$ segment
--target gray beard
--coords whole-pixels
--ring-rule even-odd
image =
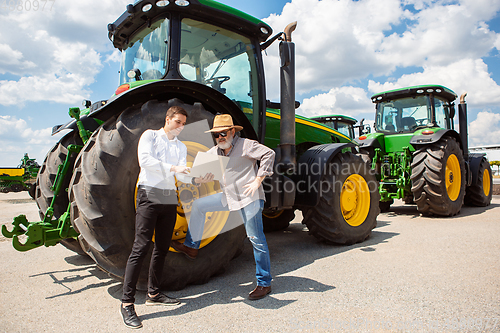
[[[226,141],[222,143],[218,143],[217,146],[221,149],[226,149],[230,148],[232,143],[232,137],[231,139],[231,140],[230,140],[226,138]]]

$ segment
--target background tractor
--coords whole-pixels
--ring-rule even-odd
[[[379,187],[381,198],[380,207],[382,212],[388,210],[394,199],[402,199],[407,203],[415,203],[421,213],[429,215],[452,216],[458,213],[464,203],[479,206],[486,206],[490,204],[492,195],[492,173],[489,163],[484,154],[473,154],[468,151],[467,116],[465,93],[461,96],[458,108],[459,116],[459,133],[454,128],[455,104],[456,94],[448,88],[437,85],[424,85],[393,90],[373,95],[372,100],[376,106],[375,133],[361,136],[357,140],[360,146],[361,156],[372,165],[380,180]]]
[[[371,132],[370,126],[363,124],[365,119],[364,118],[360,121],[358,125],[354,125],[358,122],[354,118],[342,115],[326,115],[322,116],[309,117],[310,119],[330,127],[348,136],[353,139],[357,136],[361,136]],[[358,133],[356,135],[356,129],[358,129]]]
[[[25,190],[29,192],[30,196],[34,199],[35,191],[35,181],[40,167],[35,159],[30,159],[26,152],[17,168],[0,168],[0,192],[4,193],[13,192],[17,192]]]
[[[76,252],[88,255],[106,272],[121,280],[134,237],[136,185],[139,173],[137,142],[146,129],[159,129],[164,125],[166,110],[173,105],[180,105],[189,112],[188,123],[179,138],[188,147],[188,167],[199,151],[206,151],[215,144],[212,136],[204,132],[210,128],[216,113],[231,114],[236,124],[244,126],[240,136],[260,141],[276,151],[275,173],[265,181],[266,203],[264,217],[267,230],[285,228],[293,218],[295,209],[302,210],[305,223],[312,235],[331,243],[350,244],[365,240],[376,225],[379,197],[375,172],[356,154],[355,145],[349,137],[328,127],[295,114],[294,45],[291,40],[294,23],[271,38],[272,30],[267,24],[240,11],[211,0],[177,1],[136,1],[115,22],[108,25],[108,35],[114,46],[122,52],[120,85],[109,100],[92,103],[85,101],[85,109],[70,108],[70,116],[74,119],[65,125],[55,126],[53,132],[71,130],[48,153],[37,177],[36,198],[42,222],[28,222],[23,215],[15,217],[12,232],[3,226],[2,231],[5,236],[13,238],[14,247],[20,251],[60,243]],[[246,233],[237,216],[224,212],[207,213],[205,232],[197,260],[189,261],[183,255],[171,253],[167,258],[162,286],[166,289],[179,289],[190,283],[204,283],[213,275],[224,270],[230,260],[241,252]],[[173,239],[182,240],[185,236],[192,202],[200,197],[221,191],[217,181],[198,187],[178,182],[178,214]],[[279,104],[266,101],[262,51],[278,39],[280,52],[281,100]],[[138,285],[144,287],[147,274],[146,266]],[[22,244],[17,237],[23,234],[29,237]]]

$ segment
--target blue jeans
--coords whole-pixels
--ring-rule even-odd
[[[239,210],[241,216],[244,223],[247,235],[253,247],[254,258],[256,265],[256,271],[257,285],[266,287],[270,286],[272,278],[270,271],[270,259],[269,252],[265,236],[263,231],[262,212],[264,204],[264,200],[257,200]],[[218,193],[195,200],[192,207],[188,231],[183,245],[197,249],[199,248],[203,233],[205,220],[205,215],[207,212],[224,211],[229,211],[228,206],[222,206],[222,193]]]

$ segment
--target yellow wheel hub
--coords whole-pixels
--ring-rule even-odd
[[[180,182],[176,182],[178,199],[177,216],[176,222],[171,240],[177,240],[182,242],[186,235],[188,230],[188,222],[186,217],[190,214],[193,202],[197,199],[220,192],[220,188],[217,182],[209,182],[197,187],[193,185]],[[225,211],[207,213],[206,215],[204,231],[200,245],[201,248],[209,244],[220,232],[223,228],[229,216],[229,212]],[[191,167],[194,161],[195,156],[200,151],[205,152],[209,149],[205,146],[195,142],[183,141],[187,148],[187,166]],[[137,186],[136,186],[134,198],[137,199]],[[176,252],[171,246],[170,251]]]
[[[283,214],[284,210],[279,210],[281,211],[272,211],[264,212],[262,213],[264,217],[272,219],[277,218]]]
[[[340,196],[340,204],[343,217],[348,224],[355,227],[360,225],[365,221],[370,209],[370,194],[368,185],[364,178],[356,173],[348,177],[343,184]]]
[[[488,197],[490,193],[490,184],[491,180],[489,171],[486,168],[483,172],[483,191],[486,197]]]
[[[460,165],[457,156],[453,154],[448,157],[446,165],[445,176],[446,187],[447,193],[451,201],[456,201],[460,193],[461,187],[461,174]]]

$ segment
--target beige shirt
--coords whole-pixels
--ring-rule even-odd
[[[265,194],[262,186],[255,192],[253,196],[247,196],[243,194],[245,188],[243,186],[253,181],[256,177],[272,175],[275,155],[274,151],[254,140],[234,136],[233,145],[228,155],[225,155],[223,150],[214,145],[207,153],[230,157],[223,179],[220,183],[223,193],[222,204],[224,206],[228,205],[230,211],[238,210],[259,199],[265,200]],[[257,161],[260,161],[260,167],[257,167]]]

